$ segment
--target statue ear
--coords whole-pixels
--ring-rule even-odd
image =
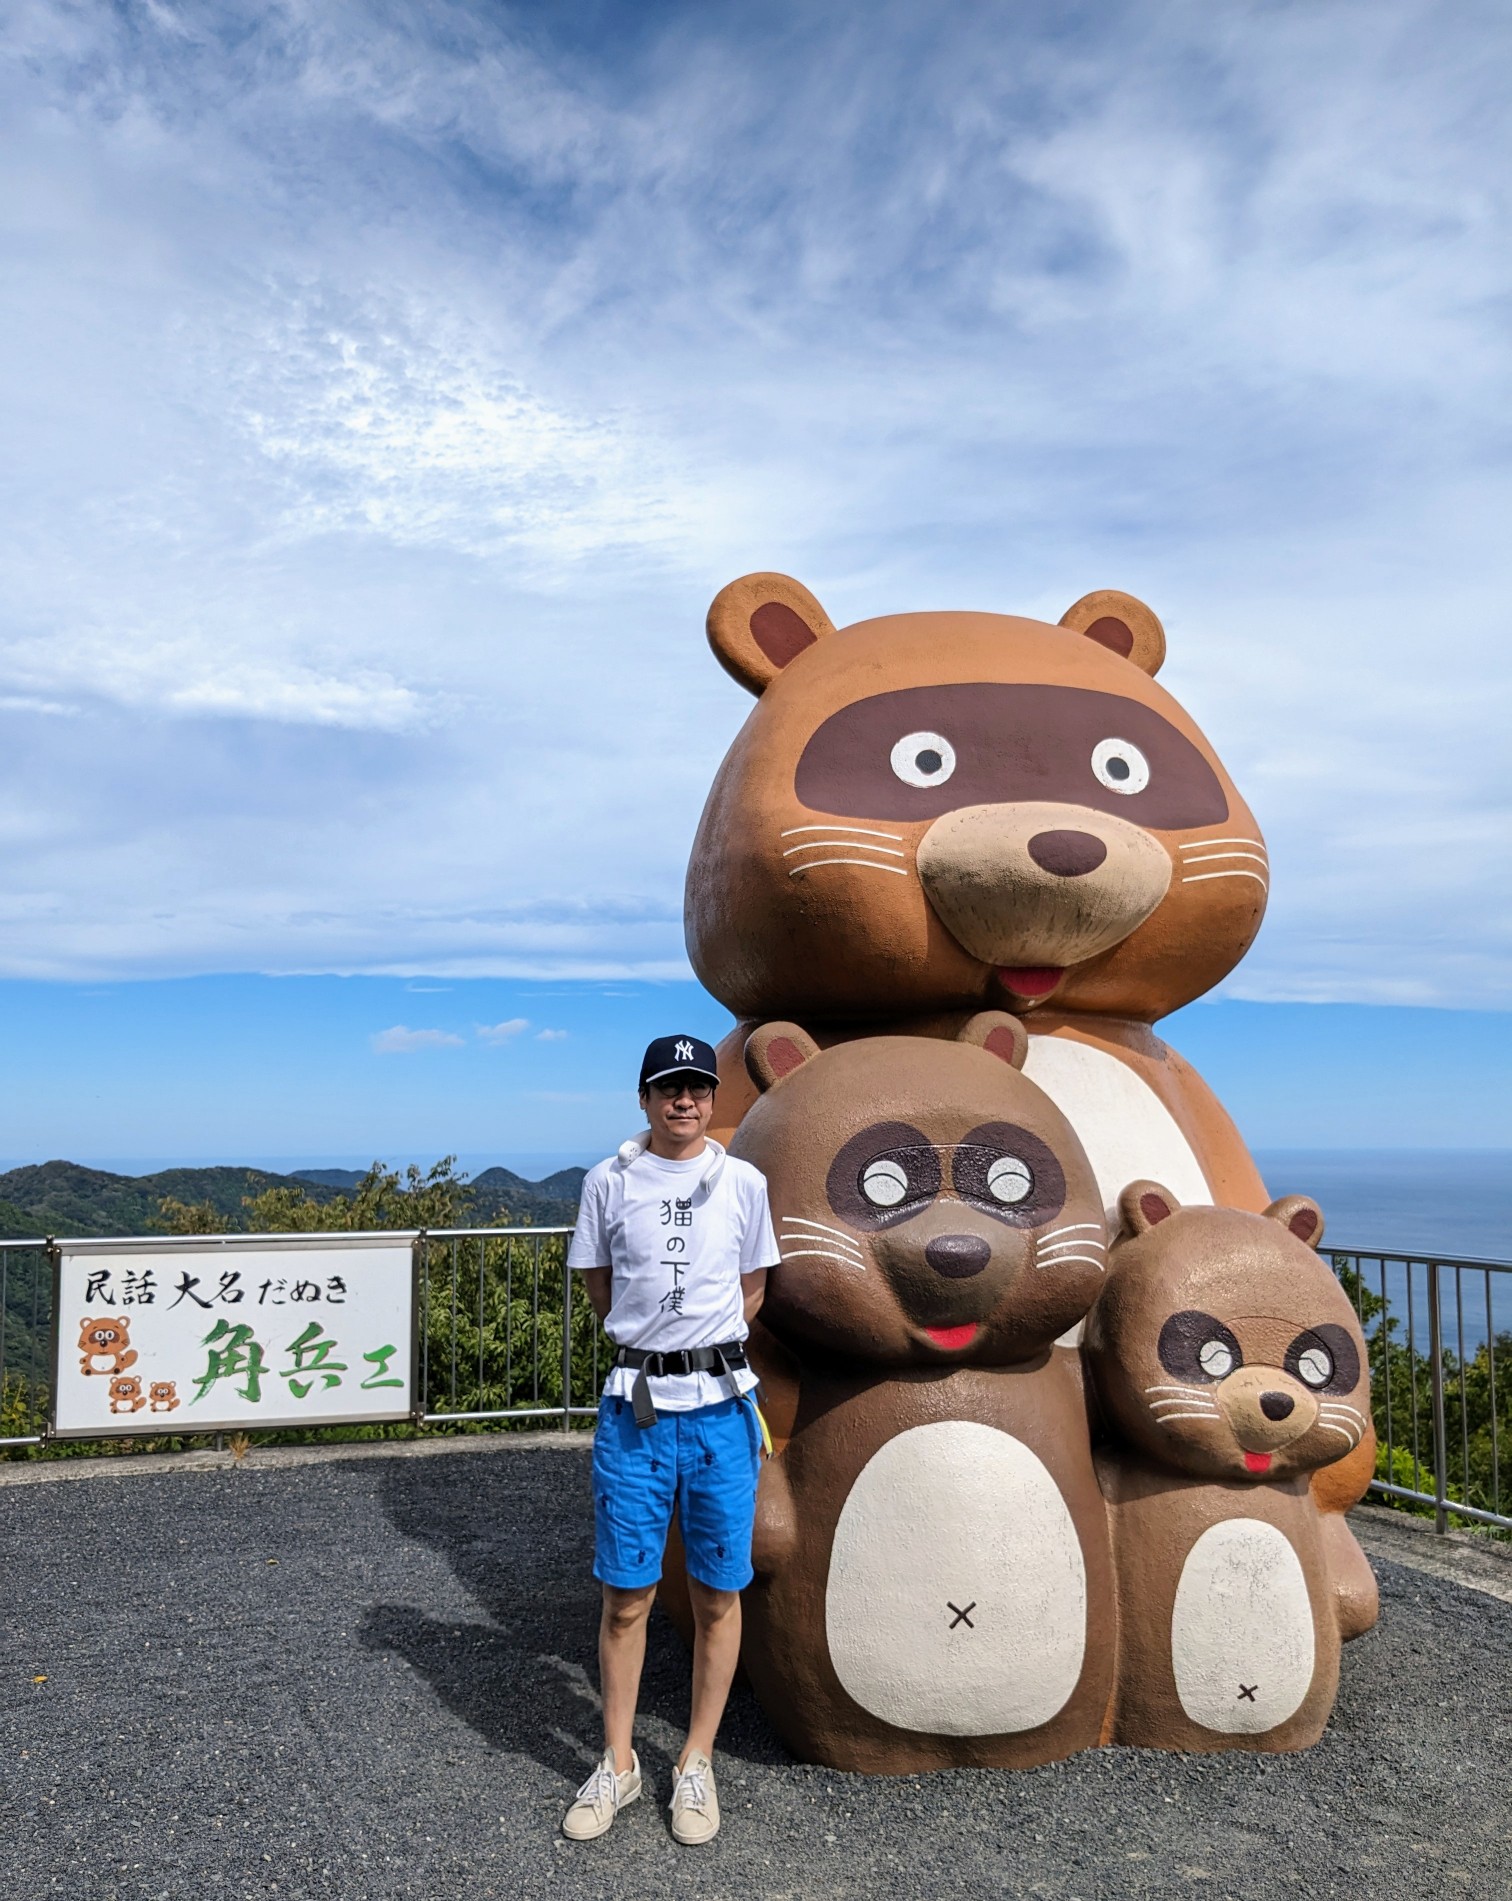
[[[1166,646],[1162,624],[1150,608],[1132,596],[1117,590],[1098,590],[1083,596],[1061,616],[1060,624],[1130,660],[1151,676],[1157,674],[1165,656]]]
[[[1027,1056],[1029,1043],[1028,1034],[1020,1020],[1006,1012],[986,1011],[975,1015],[958,1031],[956,1040],[983,1048],[1016,1070],[1022,1070]]]
[[[1324,1227],[1324,1218],[1317,1204],[1307,1197],[1294,1194],[1272,1202],[1265,1211],[1266,1216],[1284,1226],[1290,1233],[1310,1247],[1316,1249],[1322,1238]]]
[[[1119,1203],[1124,1227],[1134,1236],[1143,1234],[1178,1211],[1181,1205],[1175,1196],[1161,1185],[1148,1180],[1139,1180],[1128,1185],[1121,1193]]]
[[[721,589],[707,615],[707,637],[720,664],[748,690],[759,696],[770,682],[801,652],[836,629],[814,596],[796,580],[778,573],[764,572],[744,576]]]
[[[778,1021],[758,1027],[747,1040],[744,1049],[745,1064],[752,1081],[764,1092],[818,1054],[818,1046],[802,1028],[789,1022]]]

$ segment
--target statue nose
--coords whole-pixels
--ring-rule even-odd
[[[1290,1395],[1279,1392],[1265,1392],[1260,1395],[1259,1403],[1262,1411],[1269,1420],[1278,1421],[1286,1419],[1294,1411],[1295,1401]]]
[[[949,1277],[964,1278],[977,1274],[987,1265],[991,1251],[989,1244],[983,1237],[972,1235],[946,1235],[930,1240],[925,1249],[926,1260],[938,1272]]]
[[[1029,838],[1027,849],[1035,863],[1052,874],[1067,877],[1081,876],[1098,868],[1107,857],[1107,848],[1102,840],[1088,833],[1070,829],[1044,831]]]

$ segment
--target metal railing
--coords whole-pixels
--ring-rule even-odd
[[[0,1448],[40,1444],[48,1407],[51,1377],[52,1274],[49,1241],[42,1239],[0,1241]]]
[[[1432,1511],[1439,1532],[1454,1518],[1512,1531],[1512,1262],[1330,1247],[1327,1254],[1356,1307],[1367,1340],[1373,1409],[1380,1450],[1374,1490],[1385,1497]],[[565,1431],[594,1416],[607,1358],[605,1334],[565,1261],[571,1227],[448,1228],[419,1236],[419,1418],[430,1426],[557,1420]],[[52,1270],[47,1239],[0,1240],[0,1448],[38,1445],[44,1438],[51,1368]]]
[[[1512,1531],[1512,1468],[1504,1485],[1501,1461],[1504,1440],[1512,1454],[1512,1263],[1469,1258],[1327,1247],[1326,1251],[1355,1305],[1368,1345],[1374,1418],[1380,1448],[1373,1490],[1385,1497],[1433,1509],[1436,1531],[1446,1532],[1450,1517]]]
[[[575,1419],[595,1417],[607,1338],[566,1261],[570,1226],[543,1228],[461,1228],[421,1234],[419,1390],[426,1424],[558,1419],[567,1431]]]

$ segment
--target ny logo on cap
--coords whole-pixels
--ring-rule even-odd
[[[692,1044],[685,1040],[679,1040],[674,1047],[674,1054],[677,1060],[688,1062],[693,1060],[695,1052]]]

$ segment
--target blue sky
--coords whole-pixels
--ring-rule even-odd
[[[452,1151],[471,1172],[500,1160],[530,1176],[599,1158],[640,1126],[634,1087],[642,1049],[652,1035],[685,1029],[717,1039],[731,1019],[692,982],[609,983],[233,975],[104,985],[0,983],[11,1087],[0,1093],[0,1166],[61,1156],[134,1172],[182,1162],[253,1162],[272,1167],[421,1161]],[[1198,1002],[1167,1021],[1169,1035],[1212,1083],[1254,1148],[1512,1148],[1512,1103],[1501,1080],[1512,1067],[1512,1015],[1368,1005],[1224,1002]]]
[[[0,47],[0,428],[5,440],[0,548],[0,970],[8,1006],[9,1153],[361,1155],[370,1149],[489,1150],[492,1128],[531,1126],[528,1091],[600,1094],[665,997],[683,998],[680,874],[706,786],[748,703],[703,648],[702,612],[723,582],[756,566],[798,573],[841,622],[896,608],[984,607],[1055,617],[1092,586],[1124,586],[1154,604],[1171,638],[1165,680],[1202,718],[1268,833],[1276,874],[1266,931],[1223,995],[1173,1034],[1246,1046],[1224,1098],[1284,1105],[1310,1050],[1327,1049],[1344,1087],[1331,1112],[1306,1088],[1319,1139],[1375,1139],[1383,1089],[1407,1141],[1497,1130],[1512,974],[1509,862],[1510,134],[1503,99],[1512,17],[1481,3],[764,5],[55,4],[26,0]],[[464,1041],[380,1054],[370,1038],[398,1025]],[[551,1151],[598,1113],[555,1101]],[[533,1031],[486,1046],[470,1026],[519,1016]],[[509,999],[533,986],[563,992],[559,1015]]]

